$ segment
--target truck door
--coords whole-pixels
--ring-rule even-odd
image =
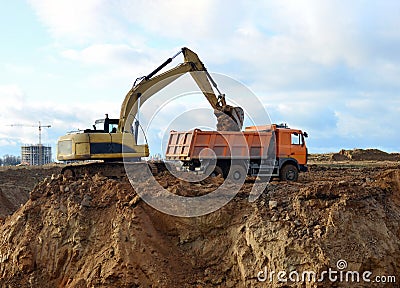
[[[305,144],[303,135],[301,133],[297,132],[292,132],[291,134],[291,138],[290,155],[291,157],[296,159],[300,165],[306,164],[306,156],[307,152]]]
[[[278,142],[277,151],[277,157],[280,158],[286,158],[290,157],[291,151],[291,138],[290,140],[291,135],[290,135],[289,131],[284,131],[287,129],[279,129],[276,134],[277,138],[277,144]]]

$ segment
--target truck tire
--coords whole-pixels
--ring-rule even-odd
[[[283,166],[280,171],[280,180],[285,181],[297,181],[298,179],[298,174],[299,174],[298,170],[296,166],[292,164],[287,164]]]
[[[73,168],[70,168],[66,167],[68,168],[63,168],[61,172],[62,175],[67,178],[74,178],[76,176],[74,170],[73,172]]]
[[[215,177],[219,176],[223,177],[223,171],[221,167],[217,166],[209,165],[211,166],[207,167],[205,174],[209,176],[210,177]]]
[[[233,165],[230,167],[229,176],[228,174],[229,179],[236,183],[244,183],[245,180],[247,175],[247,170],[241,165]]]

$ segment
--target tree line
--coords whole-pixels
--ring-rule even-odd
[[[11,155],[7,154],[0,158],[0,166],[13,166],[17,165],[21,163],[21,157],[19,156]]]

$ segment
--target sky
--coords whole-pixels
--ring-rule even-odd
[[[3,128],[0,132],[0,156],[7,154],[20,155],[20,145],[38,143],[38,128],[12,125],[52,125],[42,129],[42,142],[52,146],[54,155],[58,138],[72,130],[90,128],[96,119],[103,118],[105,113],[117,119],[123,99],[137,78],[147,74],[183,47],[188,47],[197,53],[210,72],[227,77],[244,86],[252,97],[243,94],[242,101],[265,109],[270,117],[256,119],[254,124],[283,123],[308,132],[307,144],[311,153],[332,152],[342,149],[365,148],[376,148],[391,152],[400,152],[400,135],[398,131],[400,104],[398,93],[400,86],[400,2],[396,0],[372,1],[363,0],[345,1],[288,0],[266,1],[160,1],[122,0],[116,1],[94,0],[79,1],[49,0],[8,1],[0,0],[0,35],[2,39],[0,47],[0,118]],[[201,95],[179,97],[165,106],[152,127],[144,129],[152,154],[165,152],[160,144],[171,129],[186,129],[202,126],[213,127],[212,113],[205,99]],[[187,112],[201,107],[198,114],[189,112],[178,121],[183,109]],[[235,100],[226,92],[228,102]],[[178,56],[175,65],[184,60]],[[158,93],[152,97],[157,102]]]

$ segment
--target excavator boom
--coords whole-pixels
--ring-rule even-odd
[[[121,107],[118,129],[122,133],[125,129],[126,122],[133,123],[133,119],[136,115],[139,107],[153,95],[186,73],[190,73],[196,83],[203,93],[218,117],[217,113],[225,114],[232,119],[240,130],[243,124],[244,113],[240,107],[233,107],[226,104],[225,95],[221,94],[215,82],[211,77],[206,68],[199,58],[196,53],[185,47],[172,57],[169,58],[152,72],[146,76],[137,79],[135,83],[126,96]],[[173,68],[163,73],[155,75],[160,71],[181,53],[184,55],[184,62]],[[216,96],[211,85],[218,91],[219,95]]]
[[[62,161],[79,160],[89,160],[120,161],[125,158],[135,162],[143,157],[149,156],[148,144],[137,145],[137,133],[132,133],[131,126],[140,106],[144,103],[153,95],[178,78],[186,73],[190,73],[212,107],[218,120],[225,117],[222,122],[234,122],[234,129],[241,129],[243,122],[243,110],[238,107],[233,107],[226,104],[225,100],[225,96],[221,94],[216,84],[208,73],[206,68],[195,53],[187,48],[182,48],[179,52],[172,57],[168,59],[153,71],[146,76],[137,79],[133,86],[127,94],[122,104],[119,119],[109,119],[107,113],[105,119],[98,120],[92,129],[87,129],[65,135],[59,138],[57,153],[57,159]],[[182,52],[184,58],[184,62],[173,68],[162,73],[158,73]],[[72,168],[77,173],[84,173],[79,167]],[[104,170],[108,166],[95,166]],[[213,88],[220,94],[217,97],[215,94]],[[217,128],[224,126],[218,123]],[[112,174],[117,170],[113,169],[110,174]],[[93,167],[84,165],[84,168]],[[96,127],[101,125],[104,127]]]

